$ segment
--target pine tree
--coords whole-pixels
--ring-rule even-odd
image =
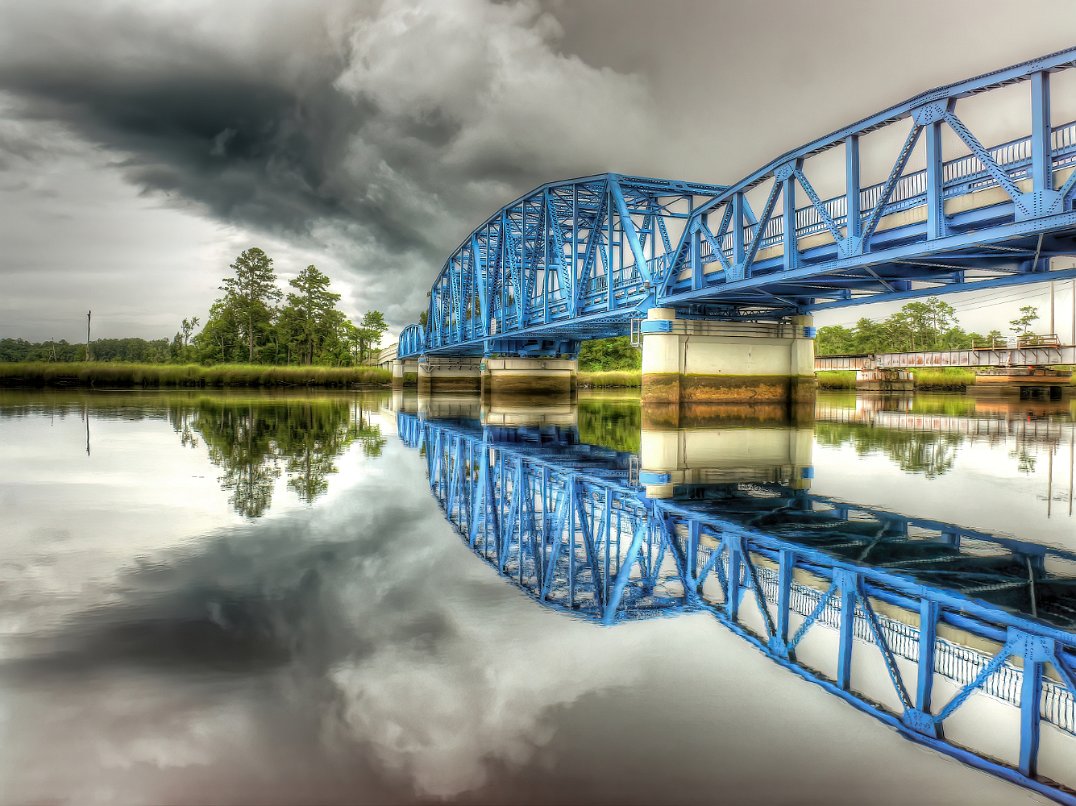
[[[321,348],[333,336],[337,322],[335,306],[341,295],[329,291],[330,279],[312,264],[298,274],[289,284],[299,292],[287,294],[287,305],[281,313],[282,320],[302,349],[303,364],[312,364]]]
[[[253,247],[243,252],[230,267],[235,273],[234,277],[224,279],[220,288],[227,293],[224,301],[244,330],[248,348],[248,362],[254,363],[257,330],[266,331],[272,319],[272,306],[283,296],[276,284],[277,279],[273,269],[273,261],[259,248]]]

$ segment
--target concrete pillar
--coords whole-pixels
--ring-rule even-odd
[[[432,394],[440,392],[478,392],[481,388],[481,358],[472,356],[444,357],[426,356],[418,362],[418,389],[421,394]]]
[[[506,398],[534,396],[569,398],[575,393],[578,373],[578,360],[572,359],[530,357],[524,358],[503,357],[484,359],[482,376],[483,396]]]
[[[785,485],[794,489],[808,489],[813,475],[814,429],[794,426],[759,428],[748,423],[741,427],[688,429],[682,428],[642,428],[640,448],[640,482],[645,485],[647,497],[672,498],[675,486],[741,483],[769,483]]]
[[[397,389],[407,386],[413,386],[417,384],[418,372],[418,363],[417,359],[396,359],[392,361],[392,388]]]
[[[784,323],[760,323],[678,319],[673,309],[657,308],[650,310],[643,326],[642,399],[644,403],[687,404],[691,403],[796,402],[811,400],[815,392],[813,322],[810,316],[796,316]]]

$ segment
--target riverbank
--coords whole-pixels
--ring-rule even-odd
[[[74,363],[0,363],[0,386],[42,388],[226,388],[301,387],[344,388],[386,386],[391,383],[391,371],[375,367],[271,366],[261,365],[220,365],[214,366],[88,362]]]

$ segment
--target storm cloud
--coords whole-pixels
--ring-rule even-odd
[[[13,100],[16,118],[61,121],[69,132],[117,152],[116,168],[139,189],[197,203],[213,218],[343,250],[341,260],[377,289],[391,319],[412,318],[425,306],[423,290],[414,284],[415,265],[428,275],[466,231],[502,201],[550,177],[575,175],[624,164],[630,152],[650,146],[643,110],[648,93],[643,79],[593,67],[556,49],[561,26],[534,2],[491,4],[483,0],[454,0],[417,6],[395,0],[380,4],[323,0],[317,3],[239,4],[224,11],[201,3],[150,7],[131,3],[80,3],[8,4],[0,40],[0,86]],[[6,151],[34,158],[34,141],[0,130]],[[617,150],[603,134],[622,127],[640,134]]]
[[[0,224],[0,271],[8,291],[0,300],[0,335],[77,338],[87,307],[104,308],[99,335],[168,335],[182,316],[203,315],[233,255],[253,242],[266,247],[285,276],[314,261],[334,278],[349,313],[378,306],[394,328],[413,320],[426,305],[425,291],[450,250],[499,206],[542,182],[608,170],[721,183],[734,180],[792,146],[930,87],[1069,45],[1064,3],[1043,0],[1023,6],[1020,28],[978,2],[873,4],[834,0],[826,4],[754,4],[690,0],[652,5],[600,0],[577,4],[555,0],[341,0],[98,2],[0,0],[0,204],[13,213]],[[957,28],[989,47],[953,48],[947,32]],[[927,58],[907,59],[909,41]]]

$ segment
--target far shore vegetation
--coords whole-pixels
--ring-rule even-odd
[[[198,315],[183,319],[172,339],[114,338],[75,344],[62,340],[36,343],[16,338],[0,338],[0,385],[41,387],[90,386],[97,388],[269,387],[273,386],[346,387],[389,384],[391,372],[374,366],[387,325],[381,312],[373,309],[352,320],[337,307],[341,295],[330,290],[330,278],[310,264],[287,283],[291,290],[283,294],[271,258],[255,246],[239,254],[219,288],[224,293],[209,306],[209,315],[203,326]],[[997,329],[984,335],[965,331],[957,322],[955,308],[935,297],[909,303],[881,322],[862,317],[853,327],[835,325],[818,329],[815,354],[821,356],[970,348],[1003,342],[1006,337]],[[641,386],[641,351],[625,336],[583,342],[579,355],[579,385],[592,388],[633,388]],[[913,369],[918,388],[943,391],[962,390],[974,382],[975,373],[968,368]],[[820,389],[855,389],[855,372],[825,371],[817,373]],[[1039,316],[1035,307],[1024,306],[1008,328],[1019,339],[1035,339],[1030,329]]]
[[[311,264],[289,281],[286,295],[280,287],[272,259],[262,250],[254,246],[238,256],[220,286],[221,295],[210,304],[204,325],[198,315],[183,319],[173,337],[156,339],[130,338],[99,339],[75,345],[64,340],[35,343],[15,338],[0,339],[0,363],[46,362],[51,363],[81,362],[203,366],[242,365],[344,368],[377,364],[377,351],[387,326],[381,311],[373,310],[351,318],[336,306],[342,297],[330,289],[330,278]]]
[[[145,364],[117,362],[27,362],[23,363],[0,363],[0,385],[24,387],[92,387],[96,389],[149,388],[305,387],[342,388],[361,386],[389,385],[392,371],[376,367],[280,366],[241,364],[224,364],[209,366],[190,364]]]

